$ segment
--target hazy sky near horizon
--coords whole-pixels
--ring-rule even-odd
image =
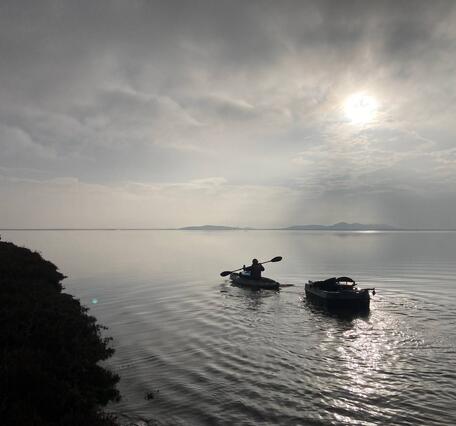
[[[294,224],[346,222],[385,223],[407,227],[456,227],[456,3],[452,1],[213,1],[143,1],[21,1],[1,0],[0,13],[0,227],[171,227],[205,223],[247,226],[278,226]]]

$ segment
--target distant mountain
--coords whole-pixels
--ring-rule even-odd
[[[196,230],[211,231],[230,230],[244,230],[253,229],[251,228],[243,228],[227,226],[209,225],[205,225],[201,226],[189,226],[181,228],[178,229],[181,230]]]
[[[348,231],[371,230],[394,230],[398,229],[390,225],[384,224],[368,224],[352,223],[341,222],[331,225],[296,225],[285,228],[282,229],[287,230],[333,230]]]
[[[275,228],[275,230],[317,230],[340,231],[349,231],[372,230],[398,230],[394,227],[386,224],[370,224],[352,223],[340,222],[332,225],[317,225],[313,224],[309,225],[295,225],[284,228]],[[238,227],[215,225],[204,225],[200,226],[190,226],[178,228],[180,230],[203,231],[213,231],[246,230],[253,230],[259,228],[243,227]]]

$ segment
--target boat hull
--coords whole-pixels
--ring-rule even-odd
[[[280,283],[269,278],[263,277],[259,280],[252,279],[247,277],[243,277],[240,273],[231,273],[230,278],[233,284],[242,287],[254,289],[259,289],[278,290],[280,287]]]
[[[314,303],[330,308],[352,310],[368,310],[370,306],[370,298],[369,291],[365,289],[346,289],[339,291],[329,291],[318,288],[313,282],[310,282],[305,285],[306,298]]]

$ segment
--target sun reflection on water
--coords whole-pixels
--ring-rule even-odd
[[[397,377],[407,370],[409,352],[404,352],[404,348],[409,347],[415,349],[425,343],[413,332],[404,328],[403,324],[399,324],[398,320],[384,312],[375,312],[367,318],[355,318],[351,319],[333,318],[328,319],[329,325],[326,329],[319,348],[322,353],[327,355],[332,377],[334,381],[332,385],[337,390],[338,398],[333,398],[325,402],[331,404],[336,422],[354,423],[353,413],[365,410],[375,411],[377,406],[382,408],[377,415],[386,417],[395,415],[388,408],[388,401],[396,399],[407,390],[407,385],[398,381]]]

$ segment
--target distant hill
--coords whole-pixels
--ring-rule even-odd
[[[347,231],[370,230],[395,230],[398,229],[390,225],[384,224],[368,224],[352,223],[341,222],[331,225],[296,225],[281,229],[288,230],[338,230],[342,231],[347,230]]]
[[[349,231],[372,230],[397,230],[398,228],[385,224],[370,224],[352,223],[340,222],[332,225],[318,225],[314,224],[306,225],[295,225],[283,228],[276,228],[270,230],[317,230],[340,231]],[[200,226],[190,226],[178,228],[180,230],[203,231],[213,231],[246,230],[253,230],[259,228],[243,227],[238,227],[215,225],[204,225]]]
[[[178,229],[181,230],[190,230],[194,231],[194,230],[198,231],[199,230],[206,231],[210,231],[231,230],[244,230],[253,229],[251,228],[243,228],[227,226],[211,225],[204,225],[202,226],[189,226],[181,228]]]

